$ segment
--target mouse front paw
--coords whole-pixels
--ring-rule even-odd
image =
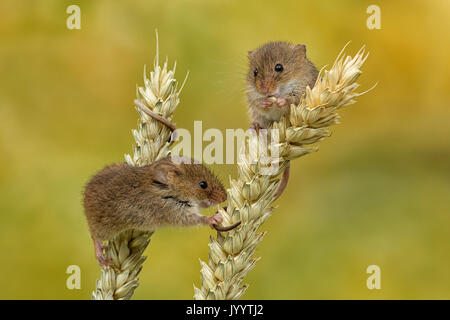
[[[287,103],[287,100],[284,98],[278,98],[275,103],[276,103],[276,105],[280,108],[284,107]]]
[[[212,216],[208,217],[208,225],[212,228],[214,228],[215,225],[219,225],[223,222],[223,218],[221,214],[218,212],[217,212]]]

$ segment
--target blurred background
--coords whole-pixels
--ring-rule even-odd
[[[3,0],[0,4],[0,245],[0,299],[89,299],[99,273],[82,208],[82,189],[92,175],[106,164],[123,160],[123,154],[132,152],[133,139],[130,130],[136,127],[137,114],[133,106],[136,85],[142,85],[143,65],[152,66],[155,50],[155,27],[159,30],[161,57],[168,56],[171,64],[177,59],[177,79],[182,82],[188,69],[191,73],[182,94],[175,121],[180,128],[192,129],[194,120],[203,120],[203,129],[248,128],[244,93],[247,51],[269,40],[283,40],[307,44],[307,55],[319,67],[331,65],[345,44],[352,41],[346,52],[352,55],[365,43],[370,53],[359,81],[363,92],[377,82],[375,90],[358,98],[358,103],[341,111],[342,124],[332,127],[333,136],[320,143],[320,151],[293,162],[289,187],[277,203],[278,207],[262,229],[268,232],[256,253],[263,258],[245,280],[250,286],[243,298],[252,299],[450,299],[450,75],[449,60],[450,1],[241,1],[219,0],[125,1],[29,1]],[[159,230],[152,238],[134,299],[192,299],[194,283],[199,286],[199,258],[207,260],[209,228]],[[66,285],[66,268],[73,263],[81,268],[81,290],[67,290]],[[367,7],[375,3],[381,7],[381,31],[366,28]],[[68,30],[66,8],[73,3],[81,7],[81,30]],[[368,290],[366,268],[373,264],[381,267],[381,290]],[[213,165],[213,169],[226,181],[236,174],[234,165]]]

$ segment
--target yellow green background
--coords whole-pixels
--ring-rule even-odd
[[[250,284],[244,299],[450,299],[450,75],[449,60],[450,1],[265,1],[195,0],[147,1],[32,1],[2,0],[0,7],[0,299],[89,299],[99,271],[81,205],[83,186],[95,172],[107,164],[123,160],[123,153],[130,153],[133,141],[130,129],[136,128],[137,116],[133,106],[136,84],[142,85],[143,65],[152,65],[155,49],[155,27],[159,30],[161,56],[178,61],[177,76],[180,81],[190,71],[175,118],[178,127],[192,129],[194,120],[203,120],[203,128],[248,128],[244,95],[247,51],[269,40],[286,40],[307,45],[308,56],[319,68],[332,63],[344,45],[352,40],[347,52],[353,55],[364,43],[370,52],[360,80],[362,92],[378,81],[378,86],[342,112],[342,124],[332,128],[333,136],[320,143],[320,151],[293,162],[290,183],[285,193],[277,202],[278,207],[261,229],[269,231],[255,253],[262,258],[244,281]],[[146,252],[147,256],[134,299],[192,299],[194,283],[199,286],[199,259],[207,260],[209,228],[167,229],[156,232]],[[81,266],[81,290],[67,290],[66,285],[66,267],[73,264]],[[71,3],[81,6],[81,30],[68,30],[66,9]],[[372,3],[381,7],[381,30],[368,30],[366,9]],[[381,290],[368,290],[366,268],[373,263],[381,268]],[[226,181],[236,173],[233,165],[213,165],[213,169]]]

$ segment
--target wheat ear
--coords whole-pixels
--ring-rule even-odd
[[[307,88],[306,93],[297,106],[292,105],[289,119],[282,118],[280,122],[274,123],[272,129],[278,129],[279,139],[279,155],[273,162],[266,165],[250,152],[254,139],[249,139],[246,143],[246,147],[241,149],[237,179],[230,179],[230,187],[227,191],[228,195],[228,203],[226,210],[220,209],[225,226],[242,220],[241,226],[229,232],[223,233],[218,233],[216,237],[210,237],[209,248],[209,263],[201,262],[201,288],[194,287],[194,299],[238,299],[246,292],[247,285],[242,285],[243,279],[254,266],[259,259],[254,257],[255,248],[262,240],[265,232],[258,232],[259,228],[270,215],[274,208],[270,205],[275,199],[274,194],[280,181],[278,177],[291,160],[298,158],[317,150],[317,147],[308,146],[330,136],[330,132],[325,128],[338,123],[339,116],[335,111],[354,102],[354,98],[362,94],[354,92],[359,85],[355,82],[361,73],[360,69],[368,55],[362,47],[353,58],[349,56],[344,57],[341,52],[330,70],[322,69],[313,89]],[[276,163],[279,168],[271,175],[263,174],[263,169],[270,169]],[[271,149],[267,146],[266,154],[272,154]]]
[[[153,232],[147,232],[135,230],[129,230],[120,234],[108,242],[106,253],[111,262],[110,266],[101,269],[101,277],[96,284],[96,289],[92,294],[92,300],[115,300],[130,299],[138,285],[138,276],[142,268],[142,265],[146,258],[143,253],[149,243]],[[179,95],[182,88],[178,89],[178,83],[174,77],[176,64],[172,70],[168,70],[167,58],[162,68],[159,66],[158,37],[154,68],[148,79],[144,68],[144,86],[136,88],[137,104],[146,107],[152,112],[171,122],[173,113],[179,102]],[[138,128],[132,131],[135,142],[133,150],[133,156],[126,154],[125,159],[128,164],[136,166],[142,166],[153,162],[169,155],[169,148],[171,144],[171,130],[165,125],[151,117],[142,111],[142,107],[136,107],[139,114]]]

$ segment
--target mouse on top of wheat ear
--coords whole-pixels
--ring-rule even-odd
[[[131,166],[126,163],[117,163],[107,166],[96,174],[88,183],[84,192],[84,209],[90,231],[94,244],[97,260],[101,266],[107,266],[109,263],[104,256],[103,251],[105,247],[102,242],[111,239],[122,231],[133,229],[148,231],[153,231],[165,226],[185,226],[208,225],[219,231],[228,231],[238,226],[240,222],[227,227],[220,227],[222,216],[218,212],[212,216],[205,216],[200,213],[200,208],[205,208],[221,203],[226,200],[226,192],[220,181],[204,166],[187,157],[173,157],[164,158],[148,165],[140,167]]]
[[[307,86],[313,87],[318,75],[318,71],[311,61],[306,56],[306,46],[302,44],[295,45],[287,42],[269,42],[252,51],[248,51],[249,65],[247,77],[247,96],[249,108],[249,114],[252,125],[261,128],[267,128],[275,121],[279,121],[283,115],[287,115],[291,104],[297,105],[300,101],[301,96],[304,94]]]
[[[291,104],[298,105],[302,96],[305,92],[308,85],[312,89],[318,76],[318,71],[314,65],[306,56],[306,46],[302,44],[295,45],[291,43],[278,41],[279,42],[269,42],[254,50],[248,52],[249,66],[247,77],[247,97],[251,127],[257,130],[264,128],[268,128],[275,121],[279,121],[281,117],[289,114]],[[275,194],[275,198],[278,198],[284,190],[288,182],[290,166],[285,169],[279,186]]]

